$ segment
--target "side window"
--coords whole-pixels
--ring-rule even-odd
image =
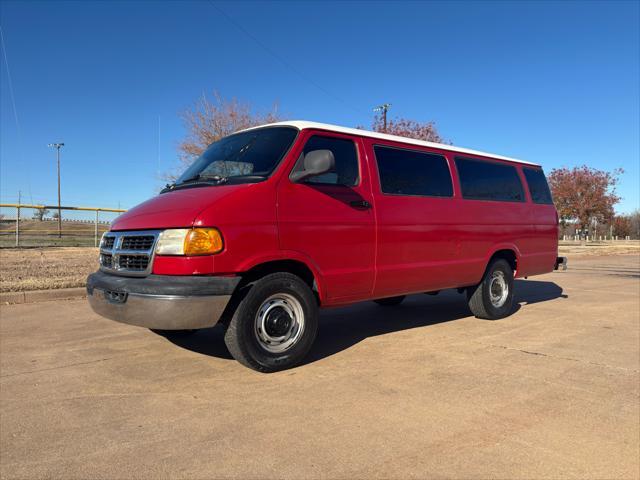
[[[339,138],[315,135],[310,138],[305,145],[303,152],[294,169],[296,171],[301,168],[304,155],[314,150],[329,150],[333,153],[335,160],[335,166],[334,170],[325,174],[304,180],[304,183],[317,184],[324,184],[348,186],[355,186],[358,182],[358,159],[355,143],[351,140]]]
[[[522,185],[515,166],[466,158],[456,157],[455,161],[460,181],[463,198],[468,199],[502,201],[523,202],[525,198]]]
[[[382,193],[399,195],[407,195],[449,197],[453,196],[452,182],[446,158],[440,155],[411,150],[380,146],[375,146],[374,150],[379,173]]]
[[[544,174],[544,173],[541,169],[523,168],[524,173],[533,202],[539,204],[553,204],[551,193]]]

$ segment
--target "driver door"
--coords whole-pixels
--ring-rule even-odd
[[[331,150],[335,159],[335,168],[330,172],[295,183],[288,178],[283,179],[278,188],[278,220],[281,249],[300,252],[311,260],[321,273],[326,289],[327,298],[331,303],[365,298],[372,293],[375,275],[375,227],[370,187],[362,141],[358,138],[329,132],[308,130],[302,145],[294,171],[301,164],[304,155],[314,150]]]

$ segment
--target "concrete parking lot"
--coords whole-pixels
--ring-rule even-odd
[[[323,312],[318,342],[305,366],[268,376],[248,370],[229,358],[219,327],[202,331],[189,338],[174,342],[145,330],[108,321],[93,314],[83,300],[1,306],[0,329],[0,477],[5,478],[483,478],[638,478],[640,445],[639,371],[640,367],[640,258],[638,254],[570,259],[569,270],[517,281],[517,311],[509,318],[493,322],[470,317],[462,295],[450,290],[437,296],[415,295],[399,307],[381,308],[372,302]]]

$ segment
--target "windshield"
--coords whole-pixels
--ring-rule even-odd
[[[210,145],[178,179],[175,183],[176,186],[190,181],[213,179],[232,179],[236,177],[268,177],[274,170],[289,149],[298,133],[297,129],[290,127],[268,127],[235,134],[224,138]]]

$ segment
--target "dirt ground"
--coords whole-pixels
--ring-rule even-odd
[[[448,290],[436,296],[414,295],[397,307],[383,308],[371,302],[321,312],[319,336],[304,366],[266,376],[245,368],[229,357],[220,327],[202,330],[189,337],[168,339],[141,328],[119,324],[93,314],[84,299],[0,306],[0,479],[172,478],[199,479],[318,479],[322,478],[403,479],[638,479],[640,472],[640,255],[574,257],[567,270],[516,281],[515,294],[517,305],[511,317],[492,322],[471,318],[463,296]]]
[[[98,249],[83,247],[59,247],[56,248],[0,249],[0,292],[9,292],[78,287],[84,286],[88,274],[96,270],[98,265]]]
[[[97,269],[98,261],[98,252],[97,248],[77,247],[60,247],[54,248],[0,249],[0,292],[9,292],[76,287],[84,286],[87,275]],[[589,255],[597,255],[640,254],[640,242],[635,241],[612,244],[590,244],[584,245],[569,243],[560,245],[559,253],[573,258]]]

